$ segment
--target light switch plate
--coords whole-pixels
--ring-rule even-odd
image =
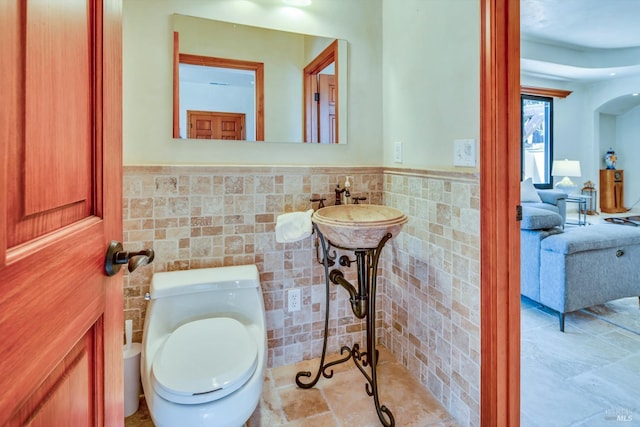
[[[402,150],[402,142],[398,141],[397,141],[395,142],[394,143],[394,148],[393,146],[394,152],[393,161],[396,163],[402,163],[402,159],[403,155]]]
[[[476,147],[476,139],[459,139],[454,141],[454,166],[475,167],[477,162]]]

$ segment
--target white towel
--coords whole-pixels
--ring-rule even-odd
[[[276,241],[279,243],[286,243],[299,241],[311,235],[312,231],[312,227],[311,216],[315,210],[310,209],[305,212],[295,212],[283,214],[277,217],[275,232],[276,232]]]

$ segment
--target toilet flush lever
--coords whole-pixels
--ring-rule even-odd
[[[111,241],[107,250],[105,262],[105,271],[108,276],[112,276],[119,272],[122,265],[127,264],[129,272],[133,272],[137,268],[148,264],[152,262],[154,258],[154,252],[151,248],[136,252],[125,251],[121,243],[116,241]]]

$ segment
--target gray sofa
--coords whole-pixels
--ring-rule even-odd
[[[538,189],[536,191],[542,202],[536,202],[522,201],[521,203],[523,207],[543,209],[556,213],[560,215],[563,227],[566,220],[566,199],[568,195],[561,191],[550,189]]]
[[[564,222],[559,214],[543,209],[523,206],[523,220],[521,224],[521,294],[526,297],[558,312],[560,330],[564,332],[564,318],[566,313],[625,297],[640,296],[640,227],[610,224],[601,224],[582,227],[573,227],[566,230],[562,229]]]

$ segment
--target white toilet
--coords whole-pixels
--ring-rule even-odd
[[[158,427],[189,426],[211,426],[240,427],[247,421],[256,408],[261,396],[266,366],[266,330],[264,305],[258,271],[255,265],[187,270],[154,274],[150,289],[150,299],[145,319],[141,360],[141,377],[146,401],[154,423]]]

